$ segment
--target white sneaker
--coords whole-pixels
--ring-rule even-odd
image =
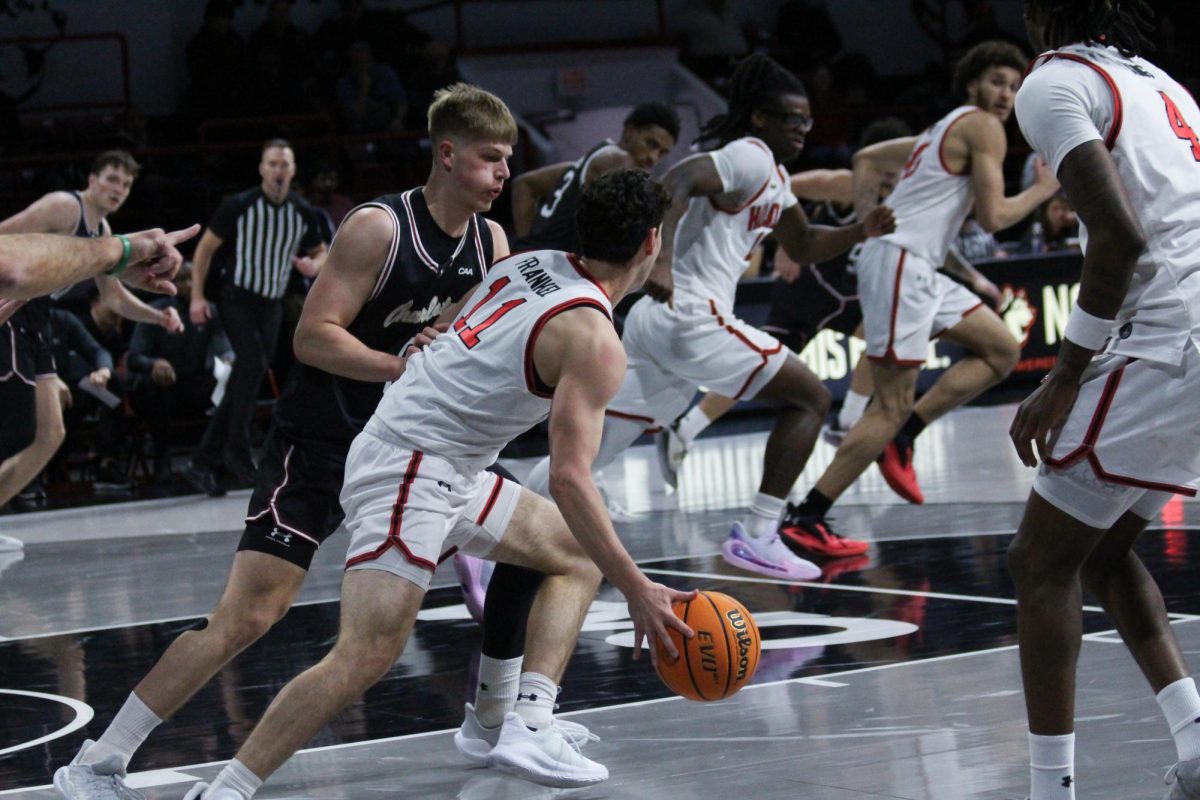
[[[608,771],[606,767],[583,756],[577,743],[563,734],[560,723],[556,720],[552,724],[537,731],[530,730],[517,712],[510,712],[505,716],[497,744],[488,756],[488,765],[541,785],[565,788],[588,786],[608,779]]]
[[[487,728],[479,722],[473,704],[465,703],[464,722],[454,736],[454,743],[460,754],[470,762],[486,766],[488,756],[498,742],[502,726]],[[556,719],[555,723],[564,737],[579,748],[590,742],[599,741],[599,737],[582,724],[562,719]]]
[[[678,434],[678,419],[655,434],[654,439],[661,474],[665,483],[677,490],[678,480],[678,473],[687,454],[688,446]]]
[[[1168,772],[1164,781],[1171,787],[1163,800],[1200,800],[1200,758],[1176,763]]]
[[[636,520],[637,516],[626,509],[611,495],[601,474],[597,472],[593,476],[597,488],[601,495],[612,522],[617,523],[628,523]]]
[[[454,735],[454,744],[459,753],[470,762],[481,765],[487,765],[488,756],[497,744],[502,726],[487,728],[479,722],[472,703],[466,703],[463,723]]]
[[[59,796],[68,800],[145,800],[144,795],[127,787],[123,780],[127,772],[119,757],[115,753],[97,764],[83,764],[82,759],[88,749],[96,743],[91,740],[86,740],[75,758],[68,766],[60,767],[54,774],[53,785]]]
[[[14,552],[23,550],[23,543],[22,541],[12,537],[0,534],[0,552]]]
[[[206,782],[198,782],[192,787],[184,797],[183,800],[249,800],[243,794],[234,789],[226,787],[218,790],[214,793],[206,793],[210,785]]]

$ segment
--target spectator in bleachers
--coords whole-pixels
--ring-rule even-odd
[[[404,74],[403,80],[408,100],[408,111],[404,125],[410,130],[423,130],[426,126],[426,111],[432,102],[434,93],[439,90],[462,80],[453,51],[447,43],[432,38],[421,48],[418,59],[413,69]]]
[[[1020,252],[1033,254],[1071,249],[1079,250],[1078,231],[1078,218],[1065,194],[1060,192],[1041,205],[1034,216],[1034,221],[1023,234],[1020,245]]]
[[[119,489],[128,487],[126,453],[121,452],[126,430],[121,403],[125,390],[119,376],[115,372],[113,355],[101,345],[77,316],[57,307],[49,312],[49,342],[55,358],[59,376],[69,388],[70,400],[64,419],[68,434],[85,424],[94,423],[94,450],[93,487],[97,489]],[[166,335],[162,327],[154,324],[155,329]]]
[[[269,7],[266,21],[253,31],[248,41],[246,67],[239,79],[239,95],[243,113],[253,116],[294,114],[304,111],[308,105],[304,89],[308,84],[311,58],[308,49],[308,36],[290,20],[291,6],[286,0],[273,0]]]
[[[403,85],[393,69],[375,61],[371,46],[360,40],[347,49],[347,69],[336,85],[336,100],[339,117],[344,129],[352,133],[363,133],[403,129],[407,107],[407,100]]]
[[[341,221],[354,206],[353,200],[347,195],[338,191],[340,179],[338,170],[331,162],[322,162],[318,166],[304,196],[320,216],[321,232],[324,241],[331,242],[334,234]]]
[[[188,99],[191,111],[201,118],[229,115],[237,106],[237,99],[231,96],[231,90],[242,82],[246,49],[245,42],[232,26],[234,12],[230,0],[209,0],[205,7],[203,27],[189,42],[186,49],[188,77]]]
[[[140,323],[135,327],[125,362],[131,385],[130,399],[136,415],[148,423],[153,444],[155,481],[161,483],[170,476],[169,450],[173,442],[174,424],[182,420],[203,420],[215,386],[214,363],[216,358],[230,359],[232,353],[229,343],[215,318],[207,324],[197,326],[188,319],[192,272],[190,265],[185,265],[176,278],[177,296],[157,299],[152,305],[162,308],[174,306],[186,320],[182,336],[166,336],[161,328]]]

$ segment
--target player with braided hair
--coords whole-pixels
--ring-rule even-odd
[[[1084,586],[1105,607],[1154,692],[1175,742],[1178,762],[1167,774],[1167,800],[1200,800],[1200,697],[1166,614],[1162,594],[1133,549],[1134,542],[1174,492],[1194,496],[1200,483],[1200,426],[1192,402],[1200,388],[1200,256],[1200,139],[1192,125],[1200,125],[1200,109],[1185,88],[1140,54],[1148,45],[1149,5],[1141,0],[1026,0],[1025,13],[1030,39],[1039,53],[1015,101],[1018,119],[1028,143],[1051,164],[1079,217],[1084,256],[1078,300],[1070,315],[1055,367],[1020,408],[1009,433],[1024,464],[1042,462],[1008,558],[1017,594],[1020,657],[1029,725],[1032,800],[1074,799],[1074,702],[1076,666],[1081,645],[1081,597]],[[1125,796],[1145,793],[1126,786]]]
[[[732,312],[737,282],[758,242],[772,231],[785,251],[800,263],[824,261],[868,238],[889,232],[895,226],[890,210],[880,207],[852,225],[838,228],[811,226],[792,192],[783,165],[798,155],[813,124],[809,101],[800,80],[766,56],[753,55],[740,62],[732,77],[728,111],[704,125],[699,140],[715,147],[677,163],[663,178],[672,195],[672,207],[664,222],[663,249],[646,288],[648,293],[628,312],[623,339],[629,359],[624,383],[608,409],[598,467],[611,462],[646,429],[668,425],[688,407],[699,386],[733,398],[760,398],[780,408],[767,444],[762,482],[744,520],[736,522],[722,551],[727,561],[746,569],[790,581],[819,577],[819,567],[792,552],[779,538],[778,528],[788,494],[810,454],[830,403],[830,394],[817,377],[776,338],[739,320]],[[861,554],[867,544],[832,537],[818,553],[830,556]],[[529,487],[545,492],[548,463],[542,462],[528,478]]]

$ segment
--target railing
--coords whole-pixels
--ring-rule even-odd
[[[509,52],[517,48],[524,52],[548,52],[584,48],[594,49],[611,48],[624,48],[640,46],[665,44],[668,40],[665,0],[655,0],[654,4],[657,32],[649,37],[615,40],[558,40],[543,42],[516,42],[503,46],[471,46],[468,41],[466,21],[469,5],[496,5],[498,0],[432,0],[403,8],[405,15],[409,18],[422,13],[453,7],[456,51],[461,55],[480,55]],[[543,3],[547,0],[501,0],[508,4],[529,3]],[[595,0],[576,0],[582,5],[586,3],[593,8],[599,5]]]

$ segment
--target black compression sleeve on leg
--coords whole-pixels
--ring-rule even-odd
[[[544,577],[542,573],[528,568],[502,563],[497,563],[486,592],[483,629],[482,653],[492,658],[504,660],[521,657],[524,651],[527,620],[534,599]]]

